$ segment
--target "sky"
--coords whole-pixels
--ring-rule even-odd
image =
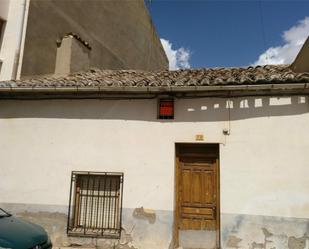
[[[292,62],[309,34],[309,0],[193,0],[146,0],[153,21],[170,62],[170,69],[216,67],[234,67],[254,65],[277,64],[288,64]]]

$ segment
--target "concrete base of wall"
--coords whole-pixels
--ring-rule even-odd
[[[140,208],[135,209],[123,208],[123,230],[120,240],[100,239],[69,237],[66,236],[67,212],[67,206],[16,204],[1,203],[0,206],[6,210],[19,217],[38,224],[44,227],[49,234],[55,247],[57,248],[64,247],[95,248],[103,248],[132,249],[136,248],[143,249],[172,249],[173,211],[151,210]],[[309,219],[247,215],[239,214],[221,214],[221,248],[275,249],[287,248],[292,249],[304,249],[309,248]]]
[[[302,249],[309,248],[309,219],[291,218],[282,217],[264,216],[229,214],[221,214],[221,240],[223,248],[244,248],[255,249],[260,248],[279,249],[283,248],[296,249]]]
[[[154,248],[161,249],[171,247],[172,236],[173,212],[159,210],[148,210],[141,208],[132,209],[128,208],[123,208],[123,213],[122,226],[123,228],[120,240],[110,239],[83,238],[77,237],[69,237],[66,235],[67,217],[67,206],[18,204],[6,203],[0,203],[0,207],[17,216],[18,217],[40,225],[46,230],[56,248],[63,247],[72,247],[76,246],[89,247],[98,247],[103,249],[111,248],[124,249],[145,248],[149,249]]]
[[[182,248],[197,248],[210,249],[214,249],[216,246],[216,231],[195,230],[180,230],[179,233],[179,244],[180,244]]]

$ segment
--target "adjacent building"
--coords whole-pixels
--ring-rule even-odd
[[[168,61],[143,0],[132,1],[128,0],[101,1],[91,0],[76,0],[72,1],[60,0],[16,0],[12,1],[6,0],[1,0],[0,7],[0,31],[1,37],[0,42],[0,60],[1,65],[0,80],[6,80],[32,77],[42,75],[63,75],[93,67],[104,69],[118,70],[123,69],[146,70],[163,70],[168,68]],[[77,61],[81,61],[80,65]]]
[[[6,0],[1,0],[0,3],[0,80],[16,79],[20,57],[21,52],[23,31],[25,27],[25,22],[27,10],[26,4],[26,0],[16,0],[12,1]]]

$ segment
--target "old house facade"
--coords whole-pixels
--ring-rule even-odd
[[[309,122],[309,72],[292,70],[301,62],[297,59],[292,65],[239,68],[227,68],[150,72],[129,70],[115,71],[93,69],[61,77],[49,77],[18,81],[0,82],[1,178],[0,184],[1,194],[0,205],[13,213],[41,224],[48,230],[55,246],[74,244],[113,245],[119,248],[172,248],[180,246],[184,248],[304,248],[309,245],[309,182],[307,129]],[[301,53],[306,52],[307,43]]]

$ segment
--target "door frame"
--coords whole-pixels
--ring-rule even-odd
[[[205,146],[205,149],[208,146],[218,146],[216,163],[217,171],[216,187],[217,189],[217,197],[216,228],[217,226],[216,235],[216,244],[217,248],[221,248],[221,241],[220,236],[221,232],[220,213],[221,215],[220,202],[220,143],[175,143],[175,158],[174,191],[174,215],[173,220],[174,218],[173,227],[173,242],[174,248],[179,248],[179,214],[180,210],[179,192],[180,186],[179,182],[180,172],[179,168],[180,166],[180,159],[179,148],[184,145],[192,147],[201,147]],[[207,156],[207,154],[204,155]]]

